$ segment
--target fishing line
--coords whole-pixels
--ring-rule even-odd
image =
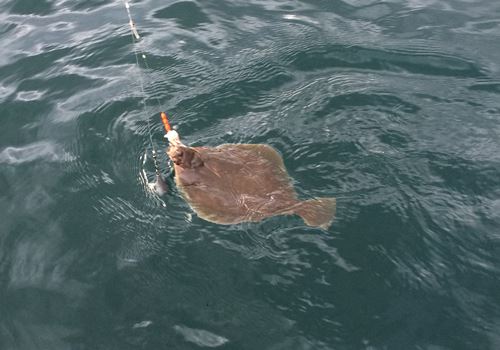
[[[134,54],[136,61],[136,65],[138,69],[139,75],[139,84],[141,89],[142,95],[142,104],[145,110],[147,108],[145,88],[144,87],[144,81],[139,61],[139,55],[140,55],[147,70],[149,67],[145,53],[141,51],[137,48],[137,44],[141,41],[141,37],[138,32],[134,21],[133,21],[130,9],[130,5],[128,1],[124,0],[124,4],[127,12],[132,39],[132,43]],[[156,149],[153,142],[152,133],[152,129],[151,124],[148,117],[147,119],[147,125],[150,145],[152,149],[152,154],[155,170],[157,181],[162,180],[157,158],[157,154]],[[167,117],[165,113],[161,111],[161,118],[166,131],[170,131],[170,125]],[[161,109],[161,104],[158,97],[156,95],[155,98],[159,109]]]

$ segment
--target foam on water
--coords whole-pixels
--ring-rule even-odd
[[[51,162],[66,162],[74,160],[75,158],[65,151],[58,145],[50,141],[39,141],[20,147],[5,147],[0,153],[0,163],[14,165],[41,160]]]

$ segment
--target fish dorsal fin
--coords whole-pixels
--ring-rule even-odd
[[[283,160],[281,156],[276,149],[268,145],[262,144],[225,144],[216,148],[224,149],[231,148],[236,148],[253,152],[257,155],[269,161],[271,164],[280,168],[286,172],[285,166]]]

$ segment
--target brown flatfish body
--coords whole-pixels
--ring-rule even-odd
[[[271,216],[296,214],[301,216],[306,224],[327,229],[333,220],[336,206],[335,198],[319,198],[303,201],[298,199],[281,157],[275,149],[266,144],[226,144],[216,147],[188,147],[179,142],[177,132],[169,132],[170,145],[168,154],[174,163],[175,181],[187,201],[200,218],[220,224],[234,224],[243,222],[258,221]]]

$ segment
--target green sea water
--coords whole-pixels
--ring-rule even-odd
[[[437,350],[500,349],[500,3],[496,0],[343,0],[294,0],[132,1],[131,11],[142,39],[133,45],[123,1],[0,0],[0,350],[195,349],[400,349]],[[337,197],[337,218],[328,231],[307,227],[298,216],[273,217],[260,222],[226,226],[206,222],[195,215],[174,185],[159,116],[165,109],[187,144],[215,146],[224,143],[266,143],[279,150],[300,197]],[[149,190],[147,183],[154,180],[153,147],[159,151],[159,166],[169,185],[169,193],[160,197]],[[148,66],[137,67],[134,50],[146,53]]]

